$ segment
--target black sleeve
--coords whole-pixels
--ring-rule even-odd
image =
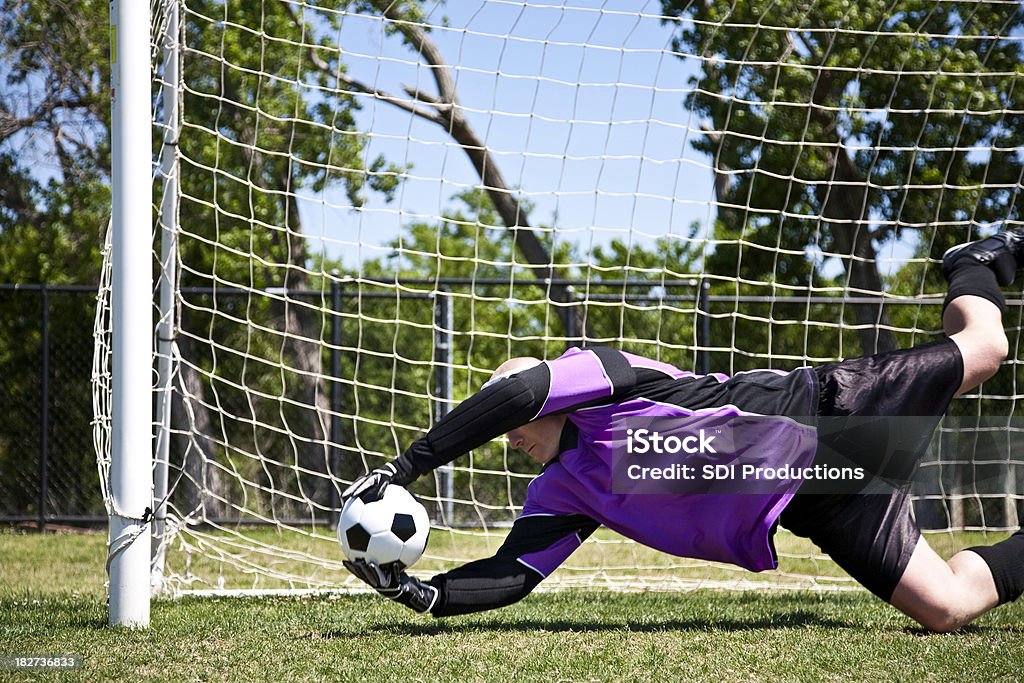
[[[546,399],[550,382],[550,372],[547,365],[543,363],[486,386],[462,402],[443,418],[423,437],[415,441],[394,463],[398,472],[395,482],[404,485],[507,432],[532,420],[540,411]]]
[[[420,476],[441,466],[507,432],[531,421],[541,412],[551,391],[551,370],[547,362],[494,382],[462,402],[439,422],[423,437],[414,442],[401,456],[393,461],[398,473],[394,482],[406,486]],[[604,374],[612,383],[611,394],[597,401],[581,402],[570,405],[559,412],[566,412],[590,405],[611,401],[632,389],[636,383],[636,377],[626,358],[617,350],[605,347],[588,348],[600,361]]]
[[[426,583],[438,589],[438,598],[430,612],[436,617],[456,615],[498,608],[517,602],[530,593],[545,577],[539,569],[529,565],[530,555],[550,551],[555,555],[547,560],[560,563],[600,525],[585,515],[553,516],[544,515],[521,518],[516,521],[502,546],[493,557],[472,562],[432,578]]]

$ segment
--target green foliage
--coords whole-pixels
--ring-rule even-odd
[[[1022,161],[1013,149],[1024,131],[1020,82],[1024,72],[1021,42],[1008,38],[1024,26],[1024,17],[1013,4],[980,2],[960,7],[913,0],[903,2],[824,0],[813,3],[686,3],[664,0],[667,15],[694,19],[682,24],[674,45],[688,54],[703,54],[702,73],[692,78],[700,88],[688,102],[724,136],[705,136],[694,145],[729,168],[742,171],[724,201],[739,200],[751,210],[730,212],[732,229],[744,227],[756,234],[783,228],[782,247],[799,250],[817,237],[813,218],[766,216],[762,227],[755,219],[762,212],[784,211],[810,217],[822,214],[822,186],[836,174],[837,144],[845,145],[860,181],[870,184],[865,213],[876,221],[875,239],[885,243],[902,226],[917,228],[943,222],[994,221],[1020,210],[1022,199],[1003,184],[1019,179]],[[988,37],[969,40],[964,35]]]
[[[190,5],[190,20],[186,25],[184,67],[184,107],[187,123],[181,138],[181,224],[185,232],[180,241],[181,259],[190,266],[182,285],[209,285],[217,281],[255,288],[287,285],[290,278],[301,277],[287,269],[305,267],[307,254],[293,194],[303,189],[320,191],[329,186],[342,186],[353,206],[362,205],[364,188],[379,191],[390,197],[397,185],[397,170],[378,157],[364,165],[364,137],[354,129],[358,102],[345,90],[336,88],[336,78],[315,68],[302,42],[326,45],[307,24],[295,22],[283,3],[208,0]]]
[[[444,404],[446,410],[476,391],[499,364],[513,356],[557,357],[566,347],[558,320],[546,298],[545,290],[516,256],[511,233],[502,226],[486,192],[476,189],[454,196],[457,207],[445,213],[438,224],[412,223],[391,244],[393,251],[388,258],[365,261],[353,276],[359,278],[357,310],[344,314],[344,338],[358,340],[358,344],[346,343],[342,364],[351,381],[343,403],[357,409],[348,429],[355,439],[355,452],[375,454],[366,465],[374,466],[399,454],[439,417],[441,389],[438,376],[435,335],[445,321],[434,321],[440,302],[431,296],[440,286],[451,291],[443,295],[451,310],[453,347],[447,365],[451,366],[453,393]],[[457,496],[481,501],[489,518],[510,519],[512,508],[523,503],[526,479],[509,480],[501,473],[508,467],[513,473],[530,474],[536,469],[525,455],[505,451],[501,445],[494,444],[477,450],[469,461],[461,461],[456,476]],[[567,263],[571,255],[568,245],[551,245],[555,263]],[[431,496],[437,491],[433,481],[420,482],[415,492]],[[460,510],[460,522],[473,521],[475,512]]]
[[[87,1],[65,6],[42,2],[16,2],[0,5],[0,50],[4,79],[0,87],[0,282],[67,284],[91,284],[97,282],[100,264],[99,251],[109,211],[109,76],[107,3]]]
[[[99,277],[100,249],[109,213],[109,80],[107,3],[88,0],[74,3],[0,2],[0,200],[0,283],[63,285],[96,283]],[[102,512],[92,450],[78,444],[91,444],[92,403],[90,393],[93,293],[50,293],[47,311],[49,318],[48,431],[50,459],[48,513]],[[3,475],[4,508],[8,514],[38,513],[39,460],[42,456],[42,337],[43,299],[37,291],[0,292],[0,396],[8,408],[0,419],[0,471]]]
[[[341,433],[342,479],[396,455],[436,419],[434,292],[441,281],[464,279],[447,297],[452,308],[454,403],[476,391],[497,364],[514,355],[557,356],[568,343],[549,290],[524,263],[485,192],[467,190],[439,222],[406,225],[389,258],[363,263],[345,288],[341,313],[332,314],[330,264],[308,253],[295,196],[339,188],[354,208],[372,191],[391,198],[403,169],[366,154],[366,138],[356,127],[357,99],[337,82],[345,70],[333,41],[340,16],[269,1],[199,0],[188,5],[183,62],[185,127],[179,142],[181,286],[217,286],[218,294],[182,294],[178,349],[203,377],[198,406],[210,420],[209,446],[222,471],[264,488],[296,495],[300,470],[324,448],[312,406],[337,385],[341,390]],[[999,219],[1020,210],[1021,160],[1014,147],[1024,131],[1019,40],[961,41],[959,34],[1005,36],[1021,30],[1021,15],[1007,2],[950,7],[918,2],[692,3],[664,0],[666,14],[696,20],[679,24],[678,49],[706,56],[689,105],[717,131],[694,144],[732,174],[714,230],[715,248],[698,254],[694,240],[662,238],[649,247],[615,241],[582,255],[547,226],[535,227],[559,277],[584,279],[589,339],[689,367],[733,372],[768,365],[786,368],[857,352],[850,308],[785,302],[792,293],[838,293],[847,282],[825,278],[809,249],[836,250],[834,235],[821,221],[840,170],[865,189],[852,220],[871,222],[876,246],[901,238],[900,230],[920,231],[920,257],[933,257],[964,236],[966,221]],[[0,4],[0,47],[4,52],[5,91],[0,99],[0,144],[0,282],[96,282],[100,242],[109,207],[108,25],[104,2],[62,5],[27,0]],[[458,472],[461,495],[493,507],[500,518],[521,501],[523,479],[480,474],[481,470],[533,472],[533,464],[495,445],[474,455],[473,468]],[[0,371],[15,398],[29,395],[39,351],[33,304],[7,309],[0,335]],[[936,270],[915,262],[887,283],[892,293],[921,294],[942,289]],[[708,279],[711,296],[770,295],[784,300],[771,303],[713,301],[698,312],[695,285],[663,285],[699,271]],[[361,0],[342,4],[353,10],[421,20],[420,3]],[[938,330],[937,310],[906,307],[890,312],[896,328]],[[33,171],[27,137],[44,140],[57,164],[51,178]],[[55,303],[51,317],[91,325],[91,311]],[[317,380],[337,352],[343,375],[333,384]],[[306,291],[301,300],[260,293],[272,286]],[[334,321],[343,327],[341,348],[326,345]],[[0,458],[16,457],[18,449],[0,445]],[[401,21],[389,24],[410,45]],[[292,500],[281,513],[305,510]],[[807,27],[843,27],[828,34]],[[24,95],[42,84],[39,98]]]
[[[189,4],[182,57],[184,122],[179,142],[181,203],[178,241],[182,286],[308,288],[308,253],[295,193],[341,187],[353,206],[361,205],[367,191],[392,196],[400,171],[382,158],[365,158],[365,137],[355,129],[356,100],[336,87],[336,68],[319,69],[310,55],[338,54],[304,15],[291,16],[285,3],[206,0]],[[0,5],[0,44],[5,82],[0,101],[0,282],[97,283],[101,261],[99,249],[109,213],[110,189],[109,21],[106,3],[53,4],[28,0]],[[181,302],[178,349],[206,378],[201,389],[220,409],[241,420],[215,418],[207,443],[249,444],[214,455],[221,465],[269,486],[295,490],[295,466],[311,467],[302,457],[312,441],[321,439],[311,407],[317,391],[300,359],[319,356],[314,301],[288,305],[273,297],[224,294],[222,311],[212,314],[210,298],[186,295]],[[38,317],[6,308],[0,367],[13,398],[35,387],[38,361]],[[51,310],[52,319],[74,321],[84,330],[92,329],[91,307]],[[85,388],[80,403],[88,408],[89,368],[68,382]],[[274,453],[280,467],[263,467],[251,456],[259,451]],[[25,457],[21,447],[0,453],[0,459]],[[34,163],[33,156],[49,160],[52,173]],[[77,425],[86,443],[90,422]]]
[[[587,308],[588,327],[597,337],[598,342],[612,345],[622,350],[663,360],[684,368],[696,367],[696,303],[699,281],[690,274],[700,271],[700,255],[689,240],[670,237],[659,237],[650,248],[616,239],[605,245],[596,245],[589,255],[589,265],[581,275],[587,279],[586,291],[577,294],[591,300]]]
[[[216,294],[184,295],[178,343],[184,357],[200,369],[207,396],[198,401],[215,401],[218,409],[209,411],[212,455],[230,472],[223,494],[249,480],[263,489],[246,507],[251,510],[274,508],[276,514],[307,514],[306,504],[288,499],[292,494],[328,506],[328,484],[322,476],[303,480],[302,469],[326,475],[325,432],[327,388],[319,378],[330,295],[322,289],[326,281],[314,273],[296,196],[340,188],[352,206],[361,206],[367,192],[379,192],[388,200],[398,185],[399,168],[365,154],[366,137],[356,129],[357,100],[336,82],[345,65],[317,66],[326,59],[337,59],[338,51],[315,18],[281,3],[208,0],[189,4],[183,59],[183,106],[186,121],[179,144],[181,196],[178,249],[182,269],[180,285],[223,288]],[[303,292],[302,298],[259,293],[271,287]],[[284,491],[288,494],[276,500],[267,491]]]
[[[700,72],[690,79],[695,89],[687,102],[712,130],[693,144],[714,160],[721,204],[713,235],[717,245],[706,261],[706,273],[740,280],[727,286],[742,294],[780,294],[788,287],[828,287],[845,283],[827,281],[805,252],[810,248],[847,257],[836,236],[856,223],[870,228],[874,250],[898,238],[917,238],[923,256],[938,257],[948,247],[969,237],[972,222],[989,222],[1020,215],[1024,196],[1014,190],[1024,168],[1017,146],[1024,133],[1024,48],[1013,37],[1024,25],[1024,15],[1014,3],[955,3],[824,0],[813,2],[662,1],[666,16],[681,18],[674,45],[682,54],[702,56]],[[809,357],[834,356],[848,344],[831,333],[830,348],[789,340],[782,346],[737,324],[738,338],[758,341],[740,351],[761,353],[773,347]],[[915,294],[941,292],[944,287],[936,269],[914,266],[891,285]],[[830,327],[845,322],[836,315],[819,318]],[[804,331],[817,338],[820,329]]]

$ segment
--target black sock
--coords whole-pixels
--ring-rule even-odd
[[[955,298],[965,295],[972,295],[981,297],[994,303],[1004,313],[1006,309],[1005,299],[998,285],[995,273],[985,265],[970,262],[966,262],[954,269],[948,276],[949,285],[943,307],[943,311]]]
[[[1024,591],[1024,530],[1020,530],[1006,540],[991,546],[972,547],[968,549],[981,557],[988,565],[991,570],[1001,604],[1015,601]]]

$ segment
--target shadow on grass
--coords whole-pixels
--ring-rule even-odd
[[[100,612],[95,601],[81,599],[77,596],[48,597],[43,599],[31,597],[27,598],[0,599],[0,626],[28,626],[32,628],[45,630],[50,629],[77,628],[95,630],[107,628],[106,608],[105,604]]]
[[[860,628],[849,623],[824,617],[812,611],[782,614],[774,617],[746,620],[724,619],[659,619],[636,623],[562,620],[542,620],[532,619],[505,621],[497,619],[469,622],[399,623],[368,624],[363,628],[322,632],[317,635],[324,639],[370,637],[378,637],[383,633],[410,636],[432,636],[453,633],[490,632],[512,632],[516,633],[537,632],[641,632],[694,631],[743,631],[769,629],[797,629],[809,627],[834,628]]]
[[[935,636],[939,637],[946,636],[954,637],[958,635],[976,635],[988,632],[1003,630],[1011,630],[996,627],[980,626],[973,624],[969,624],[949,634],[942,634],[931,631],[919,626],[907,626],[902,631],[908,635],[919,637],[926,637]]]
[[[66,626],[95,630],[111,629],[107,616],[99,617],[92,617],[82,614],[77,614],[67,619]]]

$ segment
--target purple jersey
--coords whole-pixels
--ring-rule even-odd
[[[569,409],[568,418],[579,431],[577,446],[561,453],[530,485],[522,516],[582,514],[642,544],[674,555],[731,563],[755,571],[775,568],[777,563],[771,541],[774,524],[801,482],[789,479],[778,480],[776,488],[769,492],[737,494],[646,494],[613,493],[612,482],[613,425],[621,418],[671,418],[681,421],[698,420],[703,424],[750,413],[728,402],[707,407],[708,400],[729,396],[727,377],[713,376],[714,385],[694,381],[702,378],[669,365],[622,353],[632,368],[648,368],[664,374],[666,385],[675,385],[675,394],[655,400],[640,396],[572,411],[572,407],[612,396],[613,384],[602,361],[592,351],[573,349],[548,364],[552,381],[538,417]],[[807,466],[813,461],[815,446],[812,428],[787,419],[773,430],[773,443],[761,447],[762,461],[768,466],[782,465]],[[740,376],[747,380],[767,379],[770,386],[779,386],[779,379],[791,379],[795,388],[804,392],[808,407],[815,394],[808,372],[784,374],[764,371]],[[544,566],[545,575],[568,555],[565,544],[549,548],[550,557],[534,557],[533,561]],[[688,398],[706,407],[696,411],[680,403]],[[784,405],[774,407],[792,410],[792,396],[787,396]],[[725,463],[735,454],[719,453]]]

